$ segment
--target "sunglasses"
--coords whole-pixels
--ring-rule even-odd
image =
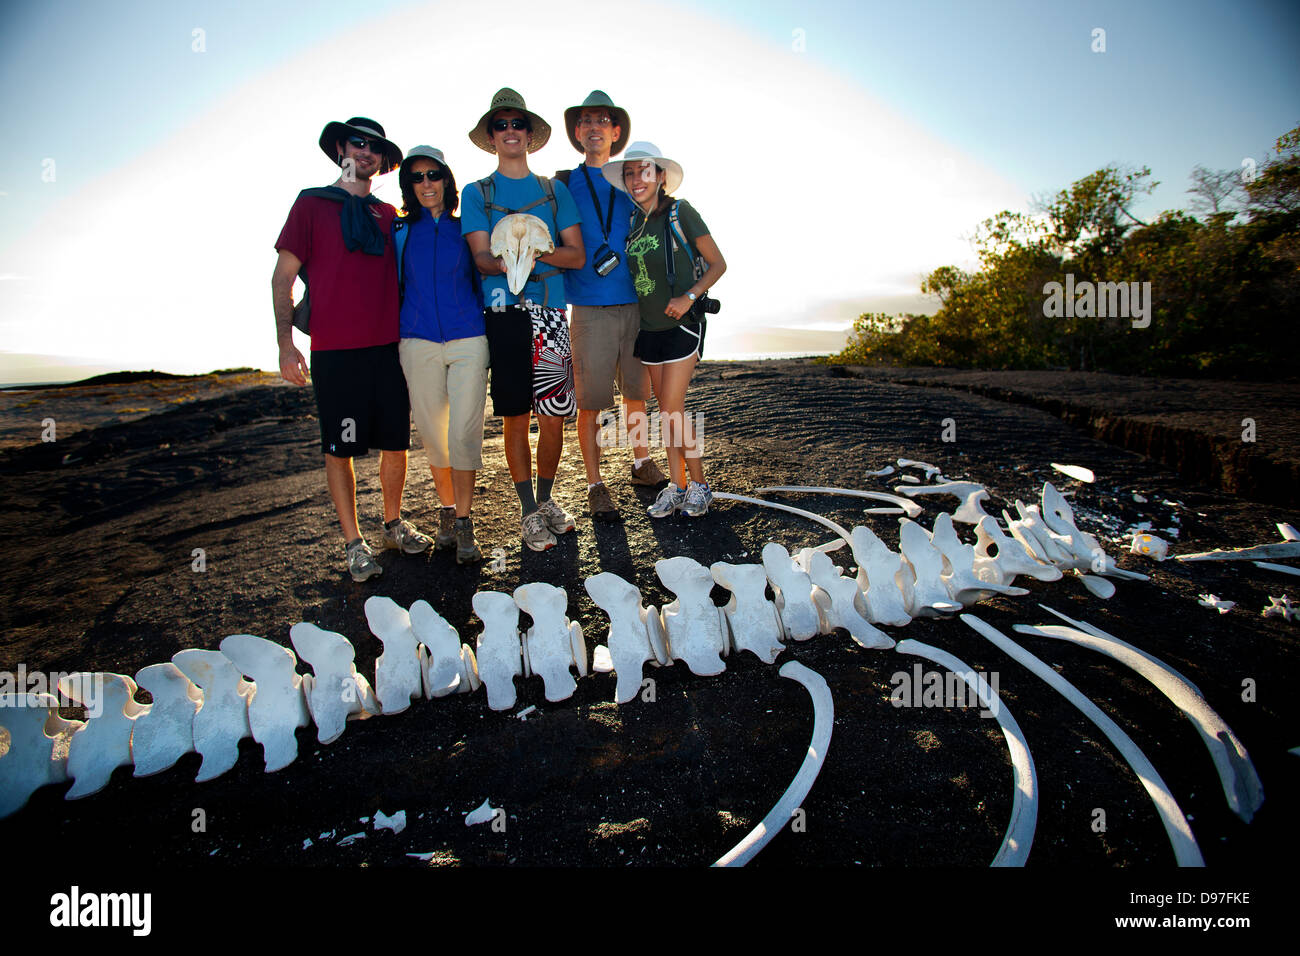
[[[413,184],[419,184],[423,182],[427,179],[430,183],[441,181],[445,178],[445,172],[439,168],[433,170],[413,172],[409,173],[409,178]]]
[[[384,151],[384,145],[383,141],[354,135],[348,137],[346,141],[355,148],[360,149],[368,148],[373,153],[377,155],[383,155]]]
[[[491,124],[492,131],[499,132],[509,129],[520,131],[527,130],[531,132],[530,123],[525,119],[519,118],[515,118],[510,120],[501,119],[493,120]]]

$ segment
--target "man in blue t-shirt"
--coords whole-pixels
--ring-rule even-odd
[[[476,146],[498,156],[497,170],[488,178],[491,196],[485,198],[483,184],[468,184],[462,195],[462,230],[483,279],[493,412],[502,417],[506,460],[521,503],[523,540],[532,550],[543,551],[557,544],[555,535],[574,530],[574,520],[550,495],[562,450],[564,418],[574,411],[574,381],[561,270],[581,268],[585,259],[579,216],[570,194],[562,183],[548,183],[530,172],[526,155],[545,146],[551,128],[541,117],[527,109],[522,95],[503,87],[468,136]],[[554,252],[536,257],[532,275],[517,297],[509,291],[503,260],[491,253],[491,230],[511,213],[528,213],[543,221],[555,246]],[[532,413],[538,418],[537,484],[534,496],[529,431]]]
[[[633,353],[640,324],[637,299],[625,251],[633,205],[626,194],[611,187],[599,170],[630,140],[630,118],[603,91],[594,90],[582,104],[565,110],[566,131],[572,144],[584,155],[584,163],[571,171],[558,172],[556,178],[566,182],[580,215],[584,248],[590,251],[582,267],[563,274],[568,302],[573,306],[570,326],[578,412],[578,437],[587,476],[589,511],[595,520],[616,521],[621,517],[600,473],[601,437],[599,430],[601,412],[614,406],[614,382],[622,395],[627,444],[633,449],[632,484],[656,487],[667,480],[649,455],[645,404],[652,391],[647,370]]]

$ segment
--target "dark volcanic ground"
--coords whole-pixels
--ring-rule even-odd
[[[628,516],[624,525],[594,527],[586,515],[582,467],[571,424],[555,494],[579,519],[578,530],[544,555],[523,550],[498,422],[490,418],[475,513],[481,547],[504,557],[504,569],[457,567],[451,554],[382,555],[383,576],[359,586],[348,578],[321,467],[311,392],[266,384],[180,404],[174,410],[1,452],[0,670],[106,670],[130,675],[187,647],[215,648],[225,635],[251,632],[289,645],[288,627],[305,620],[346,635],[357,648],[357,669],[371,678],[380,643],[368,633],[362,605],[371,594],[431,602],[472,644],[482,626],[470,609],[471,594],[542,580],[565,587],[590,648],[603,641],[608,621],[582,589],[584,577],[609,569],[638,585],[648,605],[672,599],[654,575],[654,560],[683,553],[702,561],[755,561],[768,540],[792,550],[825,542],[830,533],[790,514],[719,501],[707,517],[653,522],[643,514],[652,493],[627,484],[627,451],[607,452],[606,480]],[[73,803],[49,786],[0,826],[0,841],[14,857],[75,848],[78,860],[145,859],[156,865],[428,866],[407,853],[433,853],[432,864],[705,865],[722,855],[767,814],[801,765],[813,725],[808,693],[746,653],[716,678],[693,677],[683,665],[645,671],[656,683],[655,700],[613,705],[614,675],[582,678],[572,699],[548,705],[538,677],[519,682],[519,704],[505,714],[488,710],[485,691],[415,704],[405,714],[353,722],[336,744],[319,746],[311,728],[299,732],[300,759],[275,775],[263,773],[260,746],[247,739],[234,771],[196,785],[197,754],[147,780],[122,767],[105,791]],[[1091,439],[1048,413],[971,394],[854,377],[802,362],[706,363],[697,371],[687,406],[703,416],[707,472],[715,490],[747,494],[763,484],[827,485],[890,491],[899,479],[864,476],[901,456],[937,463],[948,477],[986,483],[992,515],[1017,498],[1035,502],[1045,478],[1071,495],[1077,518],[1126,567],[1152,574],[1150,583],[1118,581],[1116,597],[1102,602],[1073,581],[1025,582],[1031,597],[991,600],[973,610],[1000,629],[1052,620],[1037,601],[1097,625],[1165,660],[1195,682],[1247,747],[1262,779],[1267,801],[1250,826],[1228,812],[1211,760],[1190,722],[1145,681],[1098,654],[1052,640],[1015,636],[1087,694],[1135,739],[1173,790],[1211,868],[1252,868],[1295,856],[1299,734],[1295,626],[1258,613],[1291,579],[1241,563],[1155,564],[1128,554],[1122,531],[1144,519],[1180,553],[1277,541],[1276,521],[1300,522],[1296,511],[1209,492],[1132,453]],[[805,804],[806,829],[779,833],[753,865],[985,866],[997,851],[1011,810],[1011,764],[997,724],[972,710],[890,706],[891,673],[910,670],[917,658],[856,647],[842,632],[788,648],[778,661],[797,659],[825,677],[834,695],[835,727],[824,768]],[[1172,866],[1173,856],[1151,802],[1133,773],[1097,729],[1052,690],[957,620],[919,620],[890,634],[936,644],[997,679],[1004,701],[1028,735],[1042,796],[1029,867]],[[896,518],[863,514],[868,502],[823,494],[779,498],[851,525],[865,523],[896,547]],[[420,450],[412,452],[405,512],[427,531],[435,524],[432,482]],[[378,541],[379,489],[374,457],[359,466],[361,524]],[[507,812],[505,832],[462,822],[486,798]],[[42,406],[7,411],[7,428],[58,413],[59,394],[45,392]],[[377,811],[406,810],[408,826],[399,836],[361,823]],[[1090,466],[1099,480],[1085,486],[1049,469],[1051,461]],[[1196,604],[1204,591],[1239,603],[1224,616]],[[923,497],[926,526],[956,499]],[[205,549],[206,572],[192,571],[193,549]],[[204,810],[206,832],[193,832],[194,810]],[[1096,808],[1105,810],[1106,831],[1093,830]],[[1254,681],[1256,700],[1243,701],[1243,681]],[[342,836],[365,831],[366,839],[340,847]],[[847,548],[833,554],[843,568],[853,564]],[[957,440],[941,440],[951,417]]]

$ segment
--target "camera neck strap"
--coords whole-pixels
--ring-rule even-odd
[[[598,222],[602,227],[602,237],[607,244],[612,221],[612,217],[614,202],[614,188],[611,184],[606,214],[602,224],[599,219],[599,202],[585,162],[581,167],[581,168],[593,202],[593,206],[597,214]]]

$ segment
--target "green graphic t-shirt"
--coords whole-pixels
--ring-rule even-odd
[[[674,328],[682,321],[669,318],[664,311],[672,297],[685,294],[696,281],[689,250],[677,246],[674,255],[675,283],[671,292],[667,286],[667,269],[665,255],[665,241],[671,250],[674,245],[669,238],[669,211],[650,216],[649,221],[638,207],[634,212],[626,250],[629,266],[638,298],[642,330],[658,331]],[[699,238],[710,234],[703,220],[687,201],[681,200],[678,205],[678,224],[693,247]]]

